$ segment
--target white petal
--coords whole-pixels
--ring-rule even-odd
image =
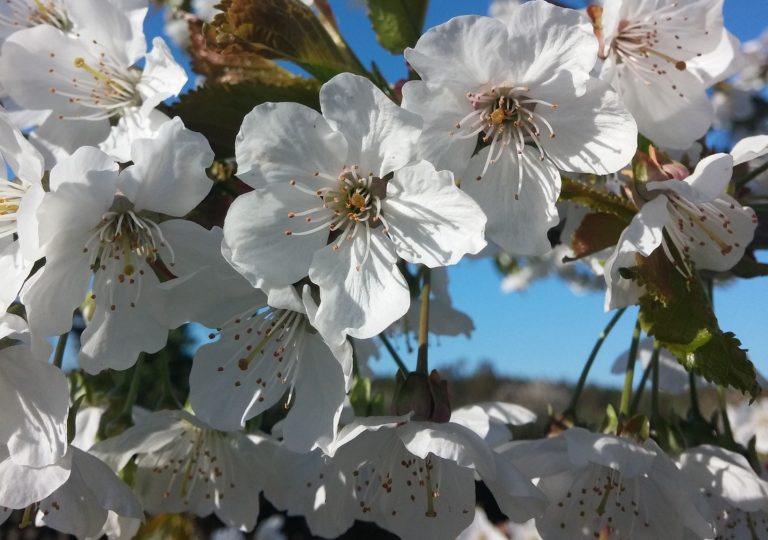
[[[32,276],[25,284],[21,294],[21,300],[27,308],[28,320],[33,333],[43,336],[58,336],[72,328],[72,312],[84,301],[91,275],[90,262],[82,253],[85,238],[81,241],[55,241],[46,252],[47,261],[46,266]]]
[[[300,356],[296,381],[294,401],[283,425],[283,437],[286,448],[296,452],[306,452],[316,447],[326,451],[330,442],[335,439],[342,408],[345,398],[345,381],[340,364],[319,336],[315,334],[306,338]]]
[[[550,79],[558,70],[567,70],[573,75],[579,96],[585,92],[584,86],[597,59],[597,42],[592,31],[591,25],[584,15],[575,10],[562,8],[544,1],[534,1],[525,3],[513,11],[507,21],[514,61],[527,64],[525,76],[517,82],[527,84],[539,83]]]
[[[362,339],[371,337],[379,333],[405,313],[410,303],[410,293],[404,278],[396,266],[397,259],[394,245],[375,229],[367,242],[362,233],[358,233],[353,240],[344,240],[336,251],[330,245],[316,252],[309,270],[309,278],[320,287],[321,300],[316,320],[317,326],[326,338],[332,340],[332,344],[340,343],[346,334]]]
[[[437,170],[450,170],[457,175],[464,171],[477,143],[476,138],[461,138],[456,136],[456,124],[472,111],[472,105],[466,95],[466,88],[450,85],[430,85],[422,81],[410,81],[403,86],[402,107],[417,114],[422,117],[424,124],[422,133],[419,139],[419,156],[433,164]]]
[[[742,164],[762,156],[768,153],[768,135],[755,135],[757,136],[747,137],[740,140],[736,143],[730,153],[733,157],[734,161],[734,166]]]
[[[72,448],[72,470],[67,482],[48,497],[40,502],[37,524],[48,526],[59,531],[81,537],[98,535],[107,520],[108,510],[113,510],[120,514],[135,518],[142,517],[141,507],[133,492],[115,474],[109,467],[96,458],[76,448]]]
[[[191,211],[208,193],[213,185],[205,170],[212,162],[214,154],[204,136],[186,129],[180,118],[176,117],[160,127],[155,138],[134,140],[131,150],[133,165],[122,172],[119,178],[120,189],[134,204],[137,210],[147,210],[166,214],[172,216],[182,216]]]
[[[50,176],[50,194],[45,197],[38,210],[39,232],[41,248],[57,235],[70,231],[79,233],[89,230],[97,225],[103,215],[112,205],[117,187],[118,165],[104,153],[92,147],[81,147],[72,156],[61,161],[52,169]]]
[[[6,111],[0,107],[0,152],[5,163],[15,174],[19,178],[27,183],[40,183],[44,170],[44,165],[42,157],[13,124]]]
[[[166,99],[179,94],[187,81],[188,77],[183,67],[176,62],[167,44],[159,37],[155,37],[152,42],[153,48],[146,56],[146,60],[140,81],[136,87],[143,100],[141,109],[143,115],[148,116],[154,108]]]
[[[415,165],[409,166],[397,171],[387,187],[387,195],[382,204],[382,212],[387,221],[387,234],[396,245],[398,254],[408,262],[425,264],[430,267],[442,266],[454,264],[466,254],[476,254],[485,247],[484,230],[486,220],[482,210],[469,196],[459,190],[453,183],[453,175],[447,171],[436,172],[430,163],[422,161]]]
[[[67,446],[66,422],[69,405],[69,391],[66,379],[59,369],[32,355],[29,347],[19,345],[0,350],[0,404],[4,418],[0,428],[0,438],[7,447],[15,464],[39,468],[54,463],[64,456]]]
[[[703,85],[697,77],[687,71],[679,71],[670,65],[665,76],[656,78],[655,73],[648,76],[649,82],[627,69],[619,68],[620,77],[614,80],[613,84],[620,94],[623,102],[636,119],[639,131],[657,145],[674,149],[687,149],[695,141],[703,136],[711,125],[714,118],[713,108]]]
[[[22,286],[34,264],[34,261],[29,261],[23,256],[19,242],[13,242],[0,252],[0,285],[0,309],[7,309],[14,301],[17,297]]]
[[[80,365],[87,373],[94,374],[108,368],[122,370],[132,367],[141,352],[155,353],[164,347],[167,340],[168,328],[157,317],[162,314],[161,304],[162,300],[158,293],[158,280],[144,260],[137,264],[136,278],[122,280],[96,275],[93,291],[96,297],[93,317],[89,322],[81,337],[81,348],[79,358]]]
[[[648,257],[662,242],[664,225],[669,222],[669,214],[667,210],[667,197],[660,195],[644,205],[640,212],[635,216],[630,224],[623,232],[612,255],[606,260],[604,275],[607,286],[605,305],[606,311],[638,302],[641,290],[634,280],[623,279],[620,274],[620,268],[637,266],[636,253]]]
[[[222,229],[218,227],[207,230],[196,223],[186,220],[169,220],[159,224],[167,245],[172,246],[174,255],[173,265],[170,269],[178,278],[159,284],[165,295],[162,319],[171,329],[189,321],[197,321],[209,328],[221,327],[226,321],[251,308],[265,305],[267,299],[262,292],[253,288],[250,283],[230,266],[221,254]]]
[[[285,184],[273,184],[238,197],[229,208],[224,224],[224,256],[230,264],[256,287],[274,287],[290,285],[306,276],[314,253],[326,245],[329,232],[327,226],[311,234],[285,234],[288,230],[298,232],[315,228],[314,223],[307,223],[303,217],[289,217],[291,212],[298,213],[323,206],[323,202],[319,197],[305,193],[302,189]],[[321,222],[332,213],[328,211],[311,215],[315,222]]]
[[[648,190],[665,189],[673,190],[693,203],[702,203],[712,201],[725,192],[731,179],[733,159],[730,154],[716,154],[706,157],[698,163],[693,173],[682,181],[663,181],[647,182]]]
[[[116,125],[107,128],[107,132],[93,144],[98,147],[117,161],[123,163],[131,161],[131,149],[133,142],[138,139],[153,139],[157,137],[160,127],[171,119],[161,111],[154,109],[146,117],[137,106],[125,109]],[[96,124],[96,122],[89,122],[88,124]],[[86,122],[78,122],[82,125]]]
[[[555,204],[560,192],[560,174],[550,161],[541,161],[535,150],[526,147],[521,155],[510,149],[502,150],[500,160],[489,166],[486,174],[482,174],[490,150],[486,148],[472,158],[461,184],[462,189],[478,202],[488,218],[486,233],[487,237],[509,253],[519,255],[533,255],[542,254],[552,249],[546,232],[558,223],[559,217]],[[522,160],[523,181],[519,180],[518,160]]]
[[[523,62],[518,63],[515,56],[510,53],[509,34],[503,22],[493,18],[473,16],[459,16],[430,29],[421,36],[414,49],[405,49],[405,59],[426,83],[443,86],[448,85],[457,85],[462,87],[464,91],[473,91],[482,85],[505,82],[509,71],[516,68],[522,74],[524,67]]]
[[[84,39],[97,41],[102,47],[107,47],[112,56],[119,58],[122,64],[127,66],[135,63],[143,56],[146,50],[146,41],[142,28],[142,24],[148,9],[147,3],[143,1],[122,2],[97,0],[60,0],[73,24]]]
[[[30,142],[44,155],[46,168],[51,169],[60,161],[71,155],[79,148],[83,146],[99,146],[110,134],[110,124],[108,119],[85,121],[78,119],[61,118],[55,114],[51,114],[45,121],[30,134]]]
[[[306,182],[314,179],[316,172],[329,176],[332,182],[340,173],[347,160],[347,142],[342,134],[334,130],[318,112],[305,106],[294,103],[266,103],[256,106],[245,118],[235,141],[238,170],[237,176],[246,183],[255,188],[271,182],[285,183],[291,180]],[[313,190],[321,186],[308,183]]]
[[[20,465],[8,458],[7,448],[0,446],[0,507],[16,509],[24,508],[45,498],[62,485],[69,478],[71,465],[71,452],[67,453],[63,458],[50,465],[38,468]]]
[[[604,82],[593,79],[585,83],[586,92],[580,97],[576,96],[575,89],[549,96],[546,88],[531,97],[558,104],[557,110],[550,107],[537,105],[535,112],[547,120],[552,127],[555,136],[551,137],[548,128],[539,123],[541,134],[540,141],[548,157],[560,170],[600,174],[612,173],[629,164],[636,150],[637,136],[637,127],[632,117],[621,102],[618,95]],[[557,78],[571,86],[576,83],[569,73],[561,73]]]
[[[366,78],[344,72],[323,85],[320,92],[321,109],[324,116],[333,127],[344,135],[349,145],[349,151],[346,165],[359,165],[363,175],[373,172],[375,176],[381,177],[404,166],[415,159],[415,147],[421,131],[422,121],[420,117],[397,106]]]

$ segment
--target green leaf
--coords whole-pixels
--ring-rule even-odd
[[[180,116],[189,129],[200,132],[206,136],[217,156],[221,158],[234,156],[234,143],[243,119],[255,106],[265,102],[277,102],[288,101],[295,102],[319,109],[319,99],[318,95],[319,85],[317,81],[302,79],[301,84],[289,86],[272,86],[252,81],[248,81],[235,85],[217,83],[205,86],[182,96],[179,102],[171,106],[167,112],[174,116]]]
[[[225,0],[218,6],[224,12],[217,15],[211,25],[216,31],[213,37],[216,47],[224,54],[241,54],[245,51],[255,53],[264,58],[287,60],[298,65],[319,79],[325,81],[342,72],[352,72],[365,75],[365,71],[338,36],[332,36],[313,11],[299,0]]]
[[[733,333],[721,331],[707,294],[699,280],[686,278],[681,275],[663,253],[660,248],[646,258],[638,257],[639,262],[635,277],[647,292],[640,300],[640,319],[644,330],[655,338],[676,357],[686,370],[695,372],[711,382],[723,386],[731,386],[756,398],[762,392],[757,382],[755,368]]]
[[[405,48],[414,46],[421,35],[429,0],[368,0],[367,2],[370,19],[378,39],[382,46],[391,52],[397,54],[402,53]]]
[[[589,208],[595,212],[609,214],[614,216],[629,223],[637,212],[636,208],[631,202],[605,190],[594,187],[586,183],[574,180],[566,177],[562,177],[562,187],[559,200],[573,202]]]

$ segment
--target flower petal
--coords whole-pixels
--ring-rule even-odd
[[[399,256],[411,263],[420,263],[432,267],[455,264],[466,254],[476,254],[485,247],[484,232],[486,220],[482,210],[467,194],[460,191],[454,184],[452,174],[447,171],[436,172],[433,166],[426,160],[397,171],[387,187],[387,195],[382,204],[382,213],[386,219],[386,232],[396,246]]]
[[[338,249],[328,246],[316,252],[309,270],[309,278],[320,287],[320,305],[316,317],[316,326],[326,338],[332,340],[331,345],[339,344],[347,334],[360,339],[372,337],[382,331],[406,312],[410,303],[410,293],[404,278],[396,266],[397,259],[394,245],[379,232],[374,230],[368,242],[360,233],[352,240],[344,240]]]
[[[416,144],[421,132],[422,121],[419,116],[397,106],[366,78],[344,72],[323,85],[320,92],[321,111],[331,126],[343,134],[349,145],[349,150],[346,165],[358,165],[364,175],[371,171],[376,176],[381,177],[406,165],[414,160]]]
[[[323,175],[320,181],[334,181],[347,162],[348,146],[345,137],[333,128],[317,111],[295,103],[266,103],[257,106],[245,116],[235,142],[238,171],[236,176],[253,188],[263,187],[267,183],[286,183],[292,180],[307,182],[315,178],[315,172]]]
[[[521,155],[511,150],[503,150],[497,162],[489,166],[486,174],[481,173],[488,158],[489,148],[484,149],[472,158],[461,184],[462,190],[468,193],[480,206],[488,218],[486,231],[487,237],[509,253],[519,255],[534,255],[546,253],[552,248],[547,236],[547,231],[558,223],[559,217],[555,203],[560,193],[560,174],[550,161],[541,161],[536,151],[526,146]],[[518,160],[522,160],[522,167],[518,168]],[[520,170],[524,176],[520,180]]]

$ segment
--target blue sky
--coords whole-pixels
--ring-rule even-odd
[[[537,282],[523,293],[505,294],[499,290],[500,276],[489,259],[464,261],[449,269],[450,289],[455,306],[469,314],[474,320],[476,330],[472,338],[444,338],[430,351],[430,363],[432,367],[461,363],[468,370],[474,369],[480,362],[489,361],[499,373],[513,376],[575,381],[596,338],[611,316],[603,311],[603,295],[595,293],[576,297],[559,279],[550,278]],[[718,288],[716,295],[717,314],[723,329],[735,332],[749,350],[752,360],[764,374],[768,373],[768,334],[763,310],[768,306],[768,277],[756,280],[740,281]],[[393,81],[406,76],[402,57],[390,54],[378,45],[365,12],[347,0],[331,1],[343,34],[365,65],[375,61],[388,79]],[[726,26],[742,41],[758,37],[768,21],[768,0],[724,0]],[[635,309],[627,312],[606,342],[592,372],[591,381],[618,386],[622,381],[608,372],[613,359],[628,347],[636,313]],[[427,28],[462,14],[487,14],[489,0],[432,0],[427,19]],[[394,374],[394,366],[385,352],[381,360],[372,366],[378,374]],[[162,17],[156,13],[148,20],[148,34],[155,35],[161,31]],[[406,364],[415,364],[415,356],[405,356]],[[580,8],[586,3],[575,1],[571,4]]]

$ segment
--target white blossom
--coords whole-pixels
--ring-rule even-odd
[[[73,310],[82,303],[89,289],[94,305],[94,314],[81,338],[80,365],[88,372],[95,373],[107,367],[125,369],[133,365],[140,351],[155,352],[164,346],[169,325],[162,317],[162,301],[157,278],[151,264],[163,264],[172,271],[174,247],[165,241],[162,224],[157,224],[157,214],[180,216],[186,214],[204,198],[212,184],[205,172],[213,157],[207,142],[199,134],[186,130],[178,118],[163,125],[156,140],[139,139],[132,146],[132,165],[118,172],[118,165],[105,154],[93,148],[81,148],[51,171],[50,192],[45,194],[38,211],[41,252],[46,258],[46,266],[26,283],[22,294],[32,330],[46,336],[59,335],[71,329]],[[189,237],[185,241],[196,242],[197,238]]]
[[[681,180],[653,181],[645,184],[647,200],[622,234],[614,251],[605,266],[605,277],[608,288],[605,303],[606,310],[624,306],[637,302],[642,290],[636,283],[619,275],[621,267],[636,267],[636,255],[649,256],[656,248],[661,248],[676,270],[685,276],[691,276],[694,268],[721,271],[729,270],[741,259],[747,246],[752,240],[757,224],[757,216],[751,208],[743,206],[725,192],[732,174],[733,158],[728,154],[715,154],[700,161],[691,175]]]
[[[702,537],[710,537],[713,528],[700,509],[706,508],[703,499],[692,484],[688,482],[669,457],[651,440],[639,444],[628,438],[591,433],[581,428],[571,428],[553,438],[509,443],[499,451],[529,477],[539,479],[536,485],[548,498],[549,504],[543,516],[536,519],[538,531],[544,539],[608,537],[650,540],[660,538],[682,540],[687,530]]]
[[[405,279],[396,267],[397,257],[432,267],[456,263],[465,253],[475,253],[484,247],[482,235],[485,219],[477,205],[455,187],[450,172],[438,172],[426,161],[413,164],[415,142],[419,132],[419,118],[397,107],[366,79],[342,73],[324,85],[319,93],[323,115],[298,104],[261,104],[245,117],[236,145],[239,177],[256,189],[238,198],[231,206],[224,224],[225,255],[228,261],[257,287],[283,287],[307,277],[320,288],[320,304],[314,323],[321,332],[340,343],[345,335],[365,339],[379,333],[407,311],[411,298]]]
[[[596,59],[597,43],[584,17],[575,11],[561,8],[540,0],[534,0],[514,9],[506,23],[490,17],[460,16],[427,31],[404,56],[423,80],[407,83],[403,89],[403,107],[422,115],[425,129],[419,142],[421,154],[438,168],[451,170],[461,181],[461,188],[472,196],[488,216],[488,238],[511,254],[529,255],[542,254],[551,248],[545,232],[559,221],[555,206],[560,190],[559,170],[604,174],[614,172],[628,163],[636,147],[636,125],[610,86],[589,76]],[[474,155],[479,141],[485,146]]]

